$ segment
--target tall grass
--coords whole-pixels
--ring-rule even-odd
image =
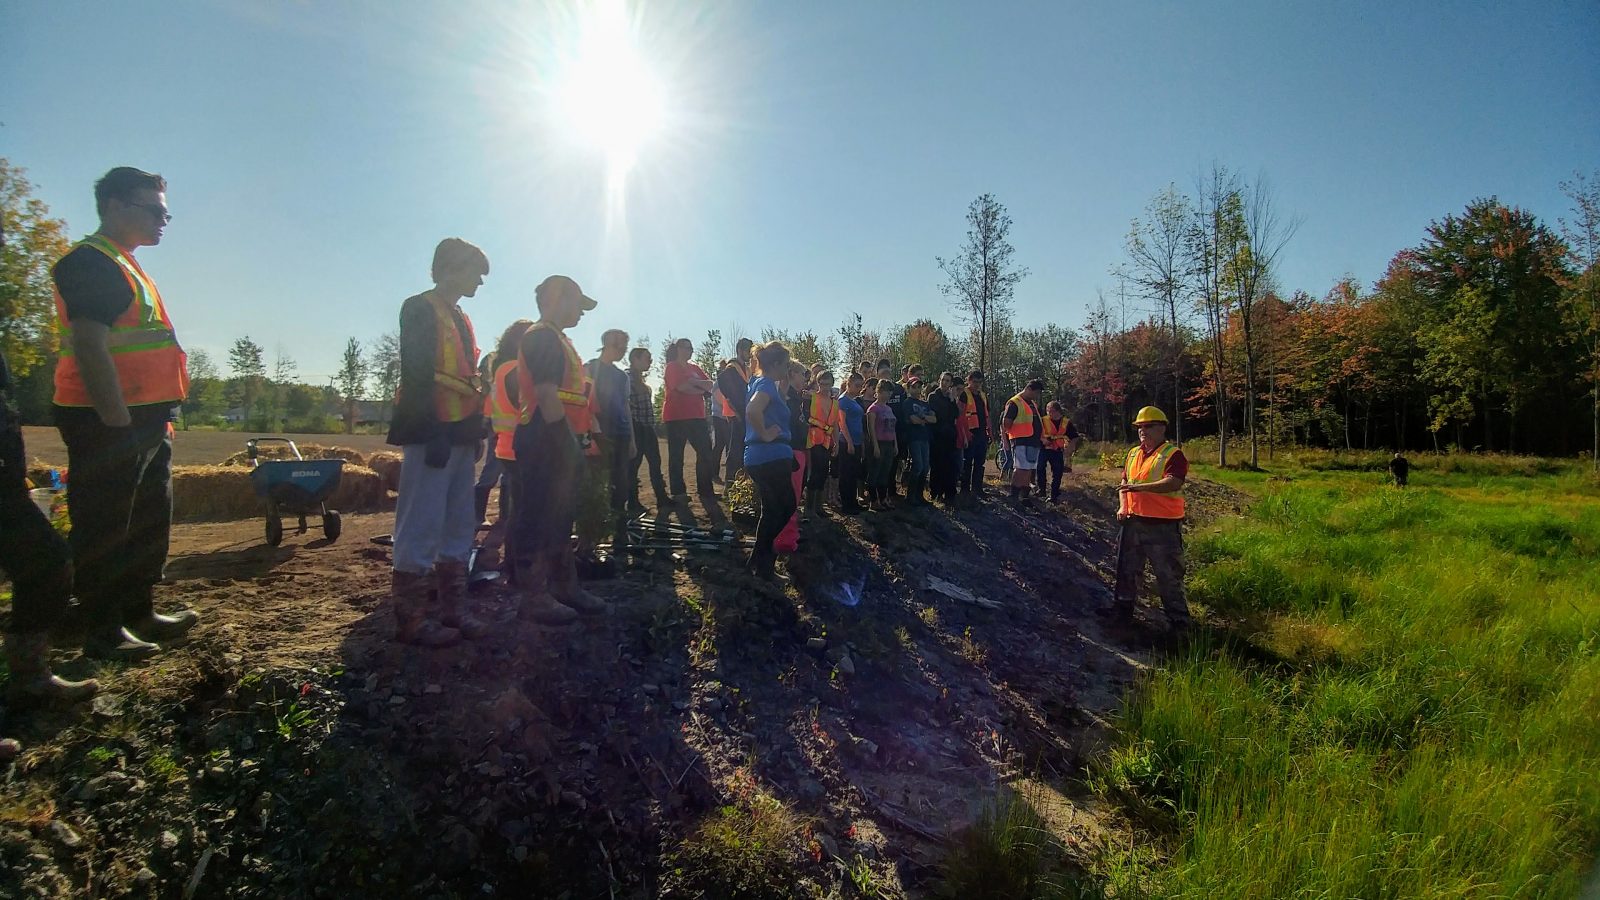
[[[1123,805],[1170,851],[1163,865],[1149,866],[1145,879],[1151,895],[1203,897],[1408,897],[1575,896],[1600,842],[1600,495],[1583,473],[1562,464],[1551,477],[1514,461],[1497,470],[1435,472],[1425,488],[1400,491],[1347,471],[1299,467],[1290,482],[1268,481],[1257,473],[1205,473],[1260,492],[1249,518],[1191,540],[1190,598],[1242,624],[1146,679],[1123,714],[1121,742],[1101,768],[1098,785]]]

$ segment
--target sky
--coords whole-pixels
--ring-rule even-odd
[[[1015,294],[1018,323],[1080,325],[1098,289],[1113,295],[1129,222],[1169,182],[1187,190],[1213,161],[1271,184],[1280,210],[1300,223],[1279,261],[1278,284],[1320,295],[1346,274],[1371,284],[1397,250],[1421,243],[1429,223],[1490,195],[1554,222],[1569,209],[1558,183],[1600,169],[1600,4],[1589,2],[1037,2],[652,2],[627,5],[630,42],[659,99],[659,127],[638,146],[626,171],[571,118],[571,75],[603,3],[505,3],[0,0],[0,154],[19,166],[75,238],[95,229],[92,182],[116,164],[163,174],[174,219],[162,244],[138,255],[162,289],[182,342],[221,361],[240,335],[297,360],[301,379],[326,384],[349,337],[367,342],[396,327],[400,302],[425,288],[437,240],[458,235],[484,248],[493,271],[465,307],[485,347],[516,316],[534,317],[533,286],[552,272],[573,276],[600,304],[573,333],[586,359],[610,326],[659,341],[712,328],[758,336],[764,326],[830,333],[855,312],[873,329],[927,317],[956,328],[934,257],[960,251],[968,203],[987,191],[1009,208],[1016,262],[1030,270]]]

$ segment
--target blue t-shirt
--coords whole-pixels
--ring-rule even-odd
[[[854,399],[847,395],[841,395],[838,400],[840,410],[843,415],[846,424],[846,428],[853,445],[858,449],[863,446],[864,435],[863,428],[865,411],[862,406]]]
[[[765,425],[775,425],[782,430],[776,440],[766,441],[756,432],[754,422],[746,418],[745,429],[744,465],[749,467],[779,460],[793,460],[793,451],[790,446],[790,411],[782,392],[774,381],[763,376],[757,376],[750,381],[747,392],[747,404],[759,393],[767,394],[769,399],[762,416]]]

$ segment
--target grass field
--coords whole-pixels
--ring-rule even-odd
[[[1170,897],[1570,897],[1582,890],[1600,838],[1600,489],[1586,467],[1546,459],[1415,457],[1411,488],[1400,490],[1382,483],[1383,454],[1279,456],[1273,472],[1242,472],[1198,466],[1198,474],[1243,488],[1259,498],[1248,517],[1207,526],[1189,539],[1190,595],[1217,625],[1182,656],[1147,677],[1123,713],[1121,742],[1096,774],[1097,787],[1127,810],[1147,838],[1106,861],[1113,893]]]

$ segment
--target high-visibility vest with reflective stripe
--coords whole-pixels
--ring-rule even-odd
[[[1070,420],[1064,417],[1060,420],[1056,420],[1046,415],[1041,423],[1043,444],[1046,449],[1058,450],[1065,449],[1067,438],[1067,430],[1070,425]]]
[[[749,370],[744,364],[735,359],[729,361],[728,365],[738,371],[741,377],[741,384],[747,388],[750,379]],[[729,402],[726,396],[720,396],[723,417],[732,418],[737,415],[736,411]]]
[[[444,423],[458,422],[479,411],[477,364],[478,349],[470,319],[456,307],[446,307],[429,299],[428,303],[435,316],[436,326],[435,368],[433,393],[434,411],[438,421]],[[465,332],[458,331],[456,320],[458,313]]]
[[[529,329],[529,334],[538,329],[551,330],[559,338],[566,360],[565,371],[557,392],[573,434],[587,433],[589,429],[589,396],[587,388],[587,373],[572,343],[562,331],[541,321]],[[519,423],[530,424],[537,409],[538,399],[527,362],[519,347],[519,365],[517,375],[519,390]]]
[[[988,400],[982,391],[976,392],[976,397],[970,389],[964,389],[961,396],[962,400],[962,414],[961,419],[962,425],[968,432],[977,430],[982,427],[977,411],[978,407],[977,398],[983,398],[986,406]]]
[[[1181,491],[1172,493],[1121,492],[1121,512],[1137,516],[1160,519],[1182,519],[1185,514],[1185,502]],[[1127,482],[1131,484],[1153,483],[1161,481],[1165,476],[1167,463],[1177,448],[1169,442],[1165,442],[1150,454],[1145,454],[1137,444],[1130,449],[1125,459],[1124,474]]]
[[[507,460],[515,458],[512,437],[519,420],[519,410],[509,397],[509,386],[520,367],[515,359],[497,365],[494,371],[490,395],[487,400],[492,428],[495,434],[495,457]]]
[[[189,384],[185,354],[176,339],[174,330],[155,284],[127,251],[106,237],[94,233],[73,247],[88,246],[102,253],[116,263],[131,288],[132,300],[110,327],[107,342],[125,405],[133,406],[180,402],[186,398]],[[93,403],[81,374],[72,343],[73,331],[64,300],[57,289],[55,299],[60,346],[60,356],[54,377],[54,404],[66,407],[93,407]]]
[[[808,424],[807,447],[821,446],[832,447],[832,438],[840,419],[837,399],[819,392],[813,394],[808,407]]]
[[[1017,417],[1007,425],[1006,432],[1007,436],[1014,440],[1034,437],[1035,421],[1040,417],[1036,405],[1019,393],[1009,401],[1017,407]]]

